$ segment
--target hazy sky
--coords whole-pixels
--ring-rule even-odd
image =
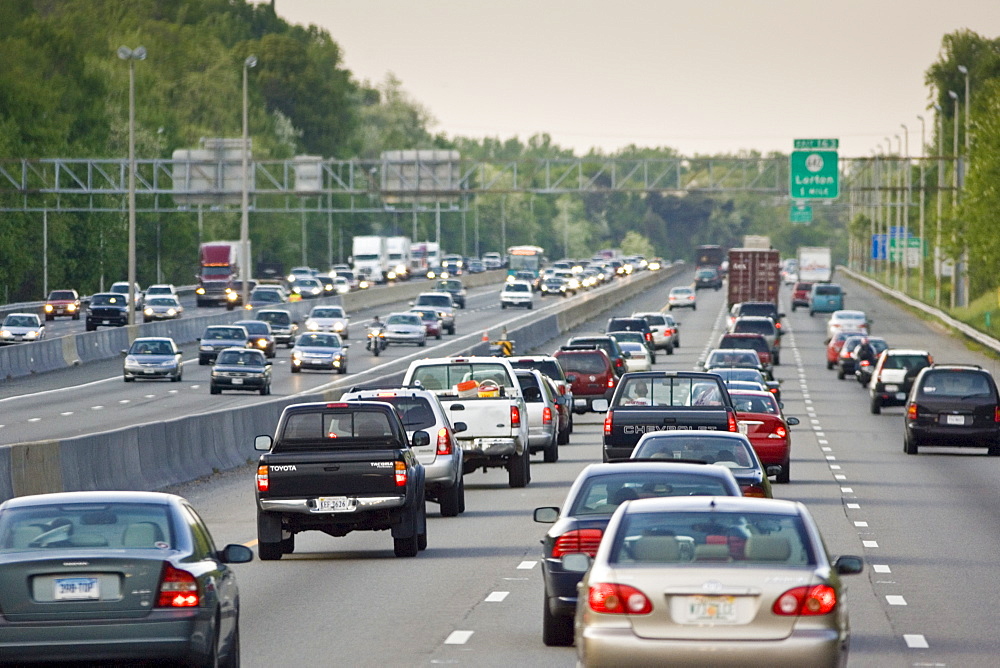
[[[521,137],[547,131],[557,144],[583,152],[594,146],[609,152],[629,144],[672,147],[688,155],[749,149],[791,151],[793,138],[839,138],[841,156],[866,156],[887,136],[903,135],[901,124],[909,125],[911,154],[919,153],[920,113],[926,117],[929,138],[932,120],[923,73],[937,58],[943,34],[965,27],[989,38],[1000,36],[1000,0],[369,0],[275,0],[278,14],[292,23],[316,24],[326,29],[344,50],[346,67],[359,79],[379,83],[389,71],[398,76],[408,94],[429,109],[438,122],[431,130],[451,135]]]

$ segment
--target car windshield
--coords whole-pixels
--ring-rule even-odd
[[[615,536],[608,562],[618,566],[660,564],[690,564],[694,567],[705,568],[708,561],[718,568],[738,568],[748,566],[765,566],[774,568],[780,565],[801,566],[815,566],[815,557],[804,525],[799,515],[737,512],[722,512],[712,510],[696,512],[643,512],[627,513]]]
[[[515,389],[511,384],[511,379],[505,367],[499,364],[483,363],[452,363],[439,365],[435,364],[423,365],[417,367],[410,382],[418,382],[425,388],[431,390],[456,389],[458,384],[470,381],[475,381],[480,384],[487,380],[495,382],[499,387],[504,388],[504,393],[508,395]]]
[[[415,315],[393,314],[388,317],[386,321],[386,325],[401,325],[418,326],[422,324],[419,317]]]
[[[76,298],[75,294],[71,291],[54,291],[49,295],[49,300],[53,301],[58,300],[75,300]]]
[[[33,315],[27,315],[11,314],[6,317],[3,322],[3,326],[10,327],[38,327],[40,324],[38,317]]]
[[[346,316],[344,310],[339,307],[325,307],[321,308],[317,308],[312,311],[311,317],[316,318],[328,318],[332,319],[337,318],[345,318]]]
[[[203,339],[216,340],[223,340],[246,339],[245,330],[230,328],[219,328],[217,329],[209,329],[203,337]]]
[[[338,334],[329,333],[308,333],[300,336],[296,342],[296,347],[321,347],[342,348],[342,342]]]
[[[240,323],[239,324],[249,333],[255,335],[264,335],[268,334],[270,329],[268,324],[262,321],[245,321]]]
[[[154,306],[175,307],[179,305],[176,299],[172,297],[154,297],[146,300],[146,306]]]
[[[126,299],[120,296],[104,294],[93,295],[91,299],[91,306],[121,306],[125,304]]]
[[[628,473],[590,476],[580,489],[568,511],[568,515],[574,517],[590,515],[611,515],[625,500],[677,496],[732,496],[722,476],[707,474],[652,472],[630,472]]]
[[[939,398],[943,397],[954,398],[990,398],[995,401],[993,390],[985,373],[980,371],[952,370],[930,370],[924,375],[922,384],[919,389],[919,395],[923,398]]]
[[[265,363],[265,359],[263,355],[256,351],[248,350],[227,350],[220,353],[216,364],[223,365],[247,366],[258,367],[263,367]]]
[[[159,504],[125,503],[87,503],[89,504],[35,505],[8,509],[0,517],[0,552],[18,552],[31,550],[92,551],[96,548],[169,550],[177,544],[167,507]]]
[[[631,377],[625,376],[622,381],[622,385],[615,395],[615,401],[617,406],[629,406],[644,405],[673,407],[688,406],[723,406],[723,389],[721,380],[707,380],[702,377]]]
[[[146,341],[136,340],[132,345],[129,351],[130,355],[174,355],[173,349],[169,342],[165,341]]]

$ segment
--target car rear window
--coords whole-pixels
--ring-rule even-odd
[[[258,318],[262,321],[267,322],[272,325],[287,325],[291,324],[291,317],[289,313],[267,312],[258,312]]]
[[[0,553],[51,548],[61,551],[70,550],[92,551],[96,548],[133,549],[169,549],[176,544],[167,506],[156,504],[128,503],[98,503],[31,506],[8,509],[0,519]]]
[[[711,381],[701,377],[625,377],[615,397],[615,405],[620,406],[648,405],[670,407],[689,406],[723,406],[723,389],[721,379]]]
[[[832,285],[820,285],[815,287],[815,294],[820,295],[824,295],[828,296],[833,295],[837,295],[841,294],[841,290],[840,286]]]
[[[569,516],[602,515],[611,515],[621,503],[627,500],[676,496],[729,496],[733,495],[720,476],[705,474],[650,472],[632,472],[621,474],[593,476],[586,481],[576,497],[569,511]]]
[[[770,352],[766,339],[759,337],[736,337],[725,335],[720,341],[719,348],[750,348],[760,352]]]
[[[401,419],[406,430],[413,431],[432,428],[436,423],[435,415],[428,400],[424,397],[404,396],[387,397],[380,395],[370,399],[389,403],[394,406]]]
[[[667,324],[665,319],[663,316],[653,315],[647,315],[643,317],[648,324],[652,326],[661,326]]]
[[[736,333],[744,332],[749,333],[755,333],[767,335],[772,335],[776,332],[773,323],[769,320],[745,320],[739,319],[734,323],[733,330]]]
[[[930,365],[930,362],[926,356],[922,355],[914,355],[901,354],[897,355],[888,355],[883,364],[883,369],[905,369],[909,371],[918,370]]]
[[[649,329],[648,323],[644,319],[638,318],[622,318],[609,320],[607,327],[607,331],[645,331]]]
[[[772,304],[753,304],[743,303],[738,310],[738,316],[759,316],[772,317],[777,314],[777,308]]]
[[[565,373],[592,374],[601,374],[608,371],[608,365],[605,357],[599,354],[583,352],[574,352],[557,356],[560,365]]]
[[[990,398],[995,400],[995,393],[989,379],[985,373],[977,371],[939,370],[937,371],[929,371],[924,375],[922,383],[918,391],[919,396],[926,398],[944,397],[955,398]]]
[[[565,375],[559,362],[554,359],[549,360],[541,360],[537,361],[531,360],[511,360],[512,366],[516,369],[535,369],[555,380],[565,381]]]
[[[292,414],[287,417],[279,442],[286,445],[313,445],[319,443],[335,446],[343,439],[350,439],[352,447],[357,447],[357,439],[383,438],[394,434],[386,414],[380,411],[364,410],[336,410]]]

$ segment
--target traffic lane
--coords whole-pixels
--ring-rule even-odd
[[[995,665],[996,641],[979,633],[979,612],[993,603],[982,585],[993,577],[990,555],[995,553],[1000,534],[993,508],[998,503],[995,481],[999,461],[983,456],[983,450],[928,449],[915,457],[902,452],[903,408],[887,408],[878,416],[869,414],[867,391],[852,381],[837,381],[834,372],[825,370],[824,348],[825,319],[794,318],[797,330],[814,396],[819,395],[816,411],[843,477],[844,507],[851,526],[857,521],[857,544],[868,562],[868,580],[879,617],[887,619],[893,628],[889,639],[897,661],[946,662],[956,665]],[[996,362],[967,349],[961,339],[954,339],[860,285],[851,283],[849,307],[876,314],[876,332],[895,346],[929,350],[938,360],[978,363],[990,369]],[[868,656],[869,645],[885,653],[886,638],[862,633],[855,638],[855,655]]]

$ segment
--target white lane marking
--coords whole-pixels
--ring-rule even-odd
[[[40,417],[36,417],[32,418],[29,418],[28,421],[30,423],[38,422],[42,420],[42,418]]]
[[[143,396],[145,397],[143,398],[150,399],[155,398],[156,395],[154,394],[148,394]]]
[[[878,545],[877,541],[862,541],[863,546],[867,548],[876,548],[879,546]]]
[[[903,638],[908,648],[917,649],[924,649],[929,648],[929,645],[923,634],[904,634]]]
[[[828,441],[824,439],[818,439],[818,443],[821,445],[828,445]],[[824,451],[831,451],[831,448],[823,448]]]
[[[131,402],[131,400],[129,399],[122,399],[124,400],[119,400],[119,404],[127,404]]]
[[[847,503],[846,506],[849,509],[860,509],[860,504],[854,503]]]
[[[836,456],[832,455],[826,455],[825,458],[829,461],[834,461],[836,460]]]
[[[510,592],[504,591],[496,591],[493,592],[485,598],[485,602],[502,602],[508,596]]]
[[[811,417],[810,422],[815,425],[821,424],[820,423],[820,421],[818,419],[812,418]]]
[[[899,595],[886,595],[886,600],[889,605],[902,606],[906,606],[907,604],[904,597]]]
[[[821,450],[824,452],[832,452],[832,448],[830,447],[821,447]]]
[[[534,568],[538,562],[536,561],[521,561],[517,567],[517,569],[522,570],[526,570]]]
[[[444,644],[460,645],[465,643],[470,639],[474,632],[475,631],[461,630],[454,631],[445,639]]]
[[[836,474],[835,473],[834,478],[839,481],[845,481],[847,478],[847,476],[843,474]]]
[[[169,390],[167,391],[171,394],[175,394],[178,393],[178,390]]]
[[[869,525],[867,521],[855,521],[854,524],[855,527],[868,527]]]
[[[805,402],[807,404],[811,404],[814,402],[810,399],[806,399]]]
[[[874,572],[879,573],[886,574],[891,573],[891,569],[888,565],[876,564],[871,566]]]
[[[74,411],[67,411],[65,412],[61,412],[60,415],[63,416],[70,416],[74,414]]]
[[[821,431],[817,431],[816,435],[818,439],[819,438],[825,437],[825,434]]]
[[[817,434],[822,431],[822,427],[817,424],[813,424],[812,428]]]
[[[836,464],[832,464],[828,467],[832,470],[840,470],[842,469],[841,465]]]
[[[849,494],[853,493],[853,489],[849,487],[842,487],[841,490],[842,493]]]
[[[92,406],[91,409],[94,410],[100,410],[104,408],[104,406],[102,405],[98,405],[96,406]]]

